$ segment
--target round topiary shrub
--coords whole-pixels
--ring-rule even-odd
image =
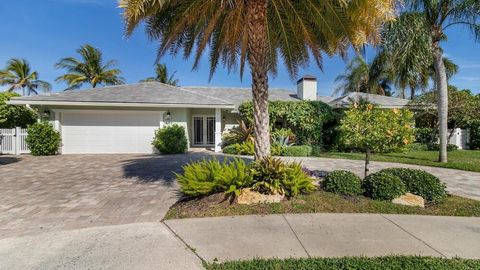
[[[358,176],[353,173],[348,171],[337,170],[328,174],[324,182],[324,187],[326,191],[335,193],[343,195],[347,195],[351,196],[356,195],[360,195],[363,191],[361,185],[361,180]]]
[[[174,154],[185,153],[188,148],[188,143],[185,132],[185,129],[177,124],[174,124],[160,129],[155,132],[155,137],[152,144],[160,153],[165,154]]]
[[[393,175],[384,173],[375,173],[366,177],[363,182],[363,187],[365,191],[365,195],[373,199],[378,200],[391,200],[400,196],[406,193],[406,187],[404,183],[397,177]]]
[[[26,141],[27,145],[32,155],[37,156],[43,156],[54,155],[58,154],[58,150],[60,146],[61,141],[61,137],[59,132],[55,130],[53,126],[47,121],[43,121],[30,125],[27,130],[28,136],[27,134]]]
[[[447,194],[446,189],[446,185],[440,181],[437,177],[427,172],[420,170],[404,168],[390,168],[380,171],[380,172],[396,176],[405,184],[407,191],[420,196],[429,201],[436,202],[440,201],[445,198]]]

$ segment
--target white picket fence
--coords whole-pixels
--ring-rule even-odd
[[[11,154],[16,155],[30,153],[30,152],[26,143],[27,129],[18,127],[17,128],[7,129],[0,129],[0,154]]]

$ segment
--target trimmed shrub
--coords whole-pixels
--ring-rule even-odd
[[[443,200],[447,194],[446,189],[446,185],[440,181],[437,177],[427,172],[420,170],[404,168],[390,168],[379,171],[382,173],[393,175],[397,177],[405,184],[407,191],[420,196],[429,201],[436,202]]]
[[[350,195],[348,196],[359,195],[363,193],[361,185],[362,185],[360,177],[351,172],[347,171],[340,170],[336,170],[328,174],[325,179],[324,184],[325,190],[331,192],[343,195]]]
[[[416,128],[414,129],[416,142],[427,145],[432,144],[438,141],[438,129],[428,128]]]
[[[61,137],[59,132],[54,129],[53,125],[46,121],[42,121],[29,126],[27,130],[28,134],[26,140],[27,145],[32,155],[37,156],[43,156],[54,155],[58,154],[58,150],[60,146],[61,141]]]
[[[391,200],[400,196],[406,193],[406,187],[404,183],[397,177],[393,175],[384,173],[375,173],[366,177],[363,182],[363,188],[365,191],[365,195],[375,200]]]
[[[270,122],[274,123],[278,120],[282,120],[288,128],[289,127],[296,136],[297,143],[304,144],[321,144],[323,135],[323,127],[326,122],[333,118],[333,110],[329,105],[319,101],[269,101],[268,108],[269,112]],[[238,109],[241,115],[248,123],[253,124],[253,105],[251,101],[240,104]]]
[[[438,143],[431,143],[433,144],[428,144],[427,147],[428,151],[439,151],[439,147],[440,148]],[[448,144],[447,147],[447,151],[449,152],[454,151],[458,149],[458,146],[457,146],[453,144]]]
[[[222,149],[223,154],[224,153],[227,154],[235,155],[237,154],[236,145],[234,144],[226,146]]]
[[[306,157],[311,155],[312,153],[312,147],[308,145],[301,145],[299,146],[291,146],[284,148],[283,154],[284,156],[299,157]]]
[[[185,129],[177,124],[172,124],[174,125],[167,126],[163,128],[156,131],[154,139],[152,144],[160,153],[165,154],[174,154],[185,153],[188,148],[188,142],[185,133]]]
[[[320,156],[320,155],[322,152],[323,151],[322,146],[314,145],[313,144],[312,149],[311,156],[317,157],[315,156]]]

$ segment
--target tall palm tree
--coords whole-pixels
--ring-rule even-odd
[[[182,52],[185,57],[195,54],[194,68],[198,68],[199,61],[205,49],[209,46],[210,74],[211,79],[220,61],[230,71],[239,66],[242,77],[245,65],[249,63],[252,80],[252,90],[254,113],[255,147],[255,158],[259,159],[270,155],[268,100],[268,81],[269,73],[275,75],[279,56],[282,57],[288,71],[292,77],[296,77],[299,68],[308,64],[311,56],[321,68],[323,51],[329,54],[341,53],[345,55],[349,43],[359,46],[367,42],[378,41],[378,28],[385,21],[393,18],[394,0],[365,0],[353,1],[331,0],[189,0],[120,0],[119,5],[124,11],[127,36],[143,21],[146,21],[147,34],[153,39],[160,40],[159,57],[167,53],[177,54]]]
[[[99,49],[87,44],[80,47],[76,52],[81,56],[80,60],[73,57],[62,58],[54,67],[61,69],[66,69],[67,73],[61,76],[56,79],[57,82],[66,82],[69,87],[65,90],[79,89],[83,84],[87,83],[91,85],[91,87],[95,88],[99,85],[118,85],[124,83],[124,79],[120,76],[121,72],[119,69],[113,68],[117,63],[115,60],[111,60],[104,63],[103,54]]]
[[[395,84],[401,91],[403,99],[406,97],[405,91],[407,87],[410,88],[410,99],[413,99],[417,90],[421,89],[423,92],[427,89],[430,79],[435,80],[435,72],[433,62],[433,52],[431,48],[431,36],[425,23],[423,13],[413,12],[405,12],[393,22],[387,24],[383,31],[382,36],[383,43],[381,47],[380,53],[385,54],[388,60],[391,64]],[[444,57],[443,59],[447,74],[448,79],[458,72],[458,66],[453,63],[450,59]]]
[[[156,77],[150,77],[139,82],[150,82],[154,81],[175,86],[177,86],[179,82],[179,80],[174,78],[176,71],[174,72],[169,76],[169,73],[166,65],[164,64],[156,64]]]
[[[0,70],[0,85],[8,85],[9,87],[6,91],[14,91],[18,89],[21,89],[24,96],[26,95],[37,94],[39,89],[43,91],[47,92],[51,90],[51,85],[47,82],[39,80],[39,75],[37,71],[32,71],[30,65],[27,60],[23,59],[12,59],[7,62],[6,68],[4,70]]]
[[[336,77],[335,82],[340,83],[340,84],[334,91],[335,94],[347,94],[353,92],[359,92],[382,95],[391,95],[391,90],[389,74],[385,63],[380,60],[381,55],[377,55],[374,61],[370,64],[366,63],[362,57],[358,56],[350,61],[346,68],[345,73]]]
[[[480,1],[476,0],[407,0],[406,5],[409,11],[419,14],[404,24],[403,32],[408,34],[408,30],[413,25],[420,25],[423,30],[419,32],[420,34],[427,33],[423,36],[427,39],[428,48],[431,52],[435,74],[435,83],[438,94],[439,132],[440,142],[439,161],[444,163],[448,162],[447,155],[448,127],[448,81],[447,74],[443,59],[443,51],[441,47],[441,42],[447,39],[445,31],[455,26],[464,26],[470,29],[476,41],[480,40]],[[408,52],[405,49],[404,53]]]

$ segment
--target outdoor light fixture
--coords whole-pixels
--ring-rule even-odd
[[[166,118],[166,122],[169,123],[170,123],[171,119],[171,115],[170,111],[167,111]]]
[[[226,117],[224,115],[222,118],[223,123],[227,122],[226,121]]]
[[[49,110],[45,110],[43,113],[43,118],[49,119],[50,117],[50,111]]]

